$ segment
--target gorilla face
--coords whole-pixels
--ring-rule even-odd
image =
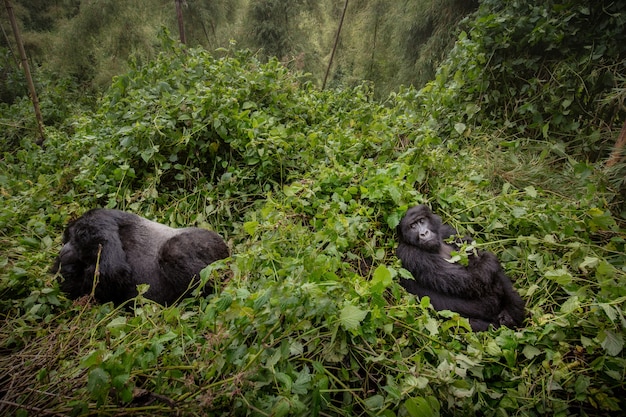
[[[442,244],[442,240],[440,235],[441,217],[434,215],[424,204],[410,208],[401,221],[398,227],[399,236],[401,240],[425,251],[432,252],[439,252]]]
[[[63,292],[67,293],[70,298],[75,299],[85,294],[90,293],[95,271],[95,263],[91,267],[83,262],[81,260],[78,253],[74,248],[71,242],[67,242],[63,246],[53,268],[55,273],[58,269],[62,277],[66,277],[70,278],[60,280],[60,287]]]

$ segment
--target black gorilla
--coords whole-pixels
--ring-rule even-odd
[[[61,272],[60,287],[72,299],[91,293],[97,267],[99,272],[94,294],[97,301],[121,303],[137,295],[136,284],[150,284],[145,296],[161,304],[170,304],[186,294],[191,287],[192,280],[197,283],[200,271],[210,263],[229,256],[229,251],[223,239],[214,232],[198,228],[175,229],[146,219],[134,214],[112,209],[93,209],[68,224],[64,233],[62,249],[52,269],[52,273]]]
[[[469,265],[465,266],[450,261],[451,252],[460,249],[454,244],[446,244],[443,240],[458,233],[450,225],[442,225],[441,218],[433,214],[427,206],[419,205],[409,209],[398,226],[399,245],[397,249],[397,256],[402,261],[403,267],[412,273],[414,280],[401,278],[400,282],[408,291],[421,297],[429,295],[432,306],[437,310],[449,310],[457,312],[468,319],[474,331],[487,330],[490,324],[496,328],[502,325],[513,328],[521,326],[524,319],[524,303],[505,274],[496,256],[490,252],[482,251],[468,257]]]

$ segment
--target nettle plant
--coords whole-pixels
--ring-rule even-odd
[[[201,49],[188,49],[164,39],[164,51],[153,61],[116,78],[102,100],[101,107],[92,121],[83,125],[77,136],[95,144],[81,162],[82,172],[75,181],[110,206],[139,201],[164,202],[172,194],[190,194],[209,191],[218,186],[223,199],[236,195],[249,202],[302,173],[307,166],[349,154],[359,157],[376,154],[387,142],[388,134],[381,133],[380,138],[361,140],[365,131],[372,130],[384,132],[386,126],[371,115],[380,113],[380,106],[372,101],[368,89],[360,87],[346,92],[319,92],[301,75],[291,73],[274,59],[262,64],[250,52],[221,50],[216,57]]]
[[[520,137],[530,137],[554,142],[563,141],[573,153],[596,159],[607,147],[607,128],[623,119],[623,110],[616,106],[607,106],[603,103],[622,84],[620,70],[625,52],[624,17],[626,6],[618,2],[609,3],[574,0],[538,4],[532,1],[501,2],[489,0],[481,2],[478,12],[464,23],[465,30],[447,59],[439,69],[436,78],[419,93],[415,94],[417,101],[424,104],[425,116],[441,123],[442,131],[454,137],[469,137],[474,126],[487,126]]]

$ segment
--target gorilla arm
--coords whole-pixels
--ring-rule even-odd
[[[401,285],[411,293],[420,297],[429,296],[431,304],[435,310],[448,310],[456,312],[469,319],[471,326],[474,331],[479,331],[486,330],[491,323],[495,328],[499,327],[498,316],[500,309],[500,302],[497,296],[493,294],[485,296],[480,298],[470,299],[438,292],[422,287],[413,279],[409,279],[401,278]]]
[[[438,293],[466,299],[479,298],[484,295],[486,287],[491,280],[491,276],[480,276],[472,274],[469,269],[459,264],[449,262],[437,252],[436,253],[423,251],[414,246],[404,243],[400,243],[397,249],[397,255],[402,261],[403,267],[412,273],[421,288]]]
[[[501,307],[499,323],[511,328],[521,326],[525,317],[525,304],[519,293],[514,289],[510,280],[506,275],[496,256],[492,252],[482,251],[477,255],[469,257],[469,269],[476,280],[480,275],[485,276],[489,274],[492,278],[489,288],[485,289],[492,294],[499,294],[499,304]]]

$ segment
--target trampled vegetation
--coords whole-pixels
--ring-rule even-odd
[[[622,120],[625,5],[530,6],[523,1],[507,6],[485,0],[434,80],[422,90],[404,89],[379,104],[367,84],[354,89],[322,91],[275,60],[260,62],[250,53],[232,50],[208,51],[184,48],[163,35],[160,55],[116,78],[93,112],[80,110],[77,101],[58,107],[67,114],[48,133],[45,149],[39,149],[12,124],[3,123],[3,163],[0,169],[0,353],[0,414],[31,415],[492,415],[605,415],[625,410],[626,254],[622,193],[624,162],[604,170],[616,121]],[[198,295],[166,308],[138,296],[129,309],[66,299],[48,271],[59,248],[61,232],[68,220],[95,206],[119,207],[173,226],[196,225],[213,228],[226,238],[234,255],[203,270],[202,279],[214,281],[217,291],[206,298]],[[427,202],[445,221],[476,238],[479,247],[495,252],[528,306],[525,328],[472,333],[466,320],[453,313],[433,311],[427,300],[417,300],[396,282],[402,271],[395,255],[395,227],[408,206]],[[29,110],[25,100],[3,108],[3,117],[19,120]]]

